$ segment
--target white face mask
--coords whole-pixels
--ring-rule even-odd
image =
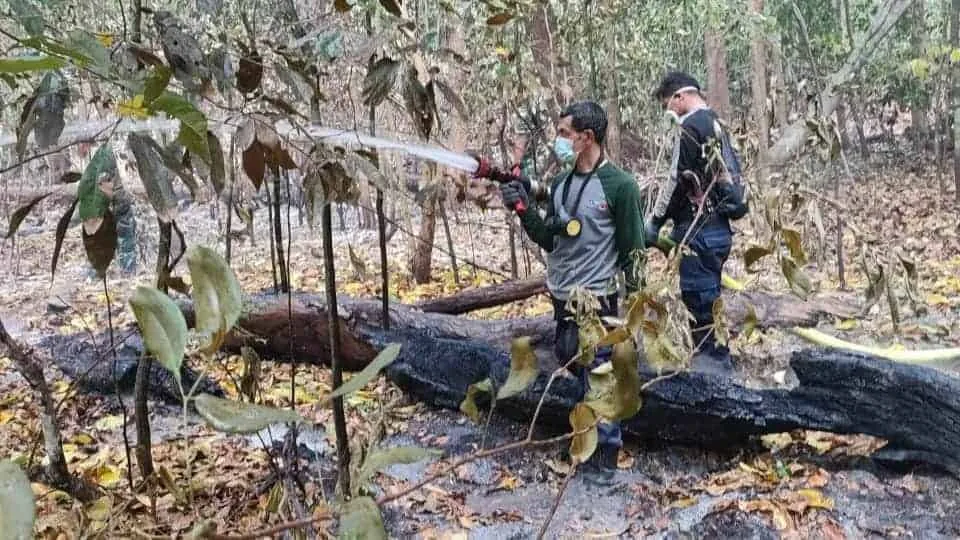
[[[558,158],[562,163],[568,163],[574,160],[576,156],[574,149],[573,141],[567,138],[558,136],[554,142],[554,150]]]

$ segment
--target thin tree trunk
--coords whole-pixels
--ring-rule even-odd
[[[277,263],[280,275],[280,292],[285,293],[289,292],[290,282],[283,247],[283,238],[281,208],[281,179],[278,169],[273,175],[273,213],[274,229]],[[288,199],[287,204],[291,204]],[[286,234],[290,234],[289,230]]]
[[[230,184],[228,190],[226,209],[225,259],[229,266],[232,258],[232,216],[234,212],[235,187],[236,183],[236,168],[235,164],[236,142],[235,136],[232,136],[228,166],[230,167]]]
[[[323,204],[322,215],[322,225],[323,247],[327,308],[330,315],[328,319],[328,330],[330,341],[332,384],[333,389],[339,388],[343,384],[342,371],[342,361],[340,327],[338,314],[335,267],[332,240],[332,230],[331,203]],[[345,420],[343,401],[342,396],[333,399],[333,408],[338,460],[338,482],[341,494],[350,494],[350,475],[349,471],[350,457],[349,443]]]
[[[784,61],[779,36],[769,41],[769,46],[768,50],[771,52],[772,62],[770,62],[771,72],[771,91],[773,95],[773,106],[774,126],[779,129],[788,124],[790,110],[785,78],[785,72],[782,65]]]
[[[929,129],[927,121],[928,100],[924,99],[913,104],[911,108],[911,121],[915,145],[918,150],[924,150],[929,148]],[[913,27],[911,43],[915,57],[923,58],[926,54],[926,35],[927,31],[925,1],[914,2],[913,17]]]
[[[142,5],[142,0],[131,0],[131,34],[130,38],[133,43],[140,43],[142,40],[141,23],[142,11],[141,13]]]
[[[134,389],[134,417],[137,434],[136,452],[138,465],[141,475],[145,481],[150,481],[154,473],[152,458],[152,439],[148,408],[149,390],[149,375],[152,365],[152,357],[142,354],[138,361]],[[156,285],[159,290],[166,292],[172,235],[172,224],[157,220],[159,234],[158,253],[156,268],[157,281]],[[142,0],[131,0],[131,42],[138,43],[142,41],[141,20]],[[228,226],[230,221],[228,212]]]
[[[434,193],[427,197],[422,207],[422,214],[420,232],[413,240],[415,244],[410,262],[411,273],[416,283],[421,284],[429,282],[431,276],[432,256],[436,225],[437,203],[437,198]],[[430,165],[430,175],[432,180],[434,167]]]
[[[751,58],[752,80],[752,117],[758,131],[759,153],[763,156],[769,146],[769,119],[766,108],[767,96],[767,73],[766,42],[762,35],[757,35],[752,38],[750,54]],[[751,11],[755,17],[762,17],[764,9],[764,0],[751,0]]]
[[[953,166],[955,185],[955,194],[957,202],[960,203],[960,66],[954,66],[952,72],[952,80],[950,102],[953,124]],[[950,45],[955,49],[960,47],[960,0],[952,0],[950,15]]]
[[[732,110],[729,89],[727,59],[725,37],[719,29],[709,26],[705,32],[704,43],[707,62],[707,77],[708,81],[706,90],[707,100],[712,108],[716,111],[721,118],[729,118]]]
[[[454,248],[455,248],[445,206],[443,201],[438,202],[438,208],[442,222],[446,238],[454,280],[454,282],[459,288],[460,284],[460,279],[457,261]]]
[[[69,472],[62,445],[62,438],[58,427],[56,406],[50,389],[47,384],[40,364],[34,356],[32,350],[24,347],[13,339],[0,320],[0,342],[6,349],[17,370],[35,392],[39,394],[41,405],[41,423],[47,460],[46,473],[51,483],[59,488],[73,491],[73,479]]]

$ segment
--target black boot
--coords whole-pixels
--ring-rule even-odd
[[[600,486],[611,486],[615,484],[614,479],[617,468],[617,461],[620,447],[612,445],[598,445],[596,450],[587,462],[582,465],[584,479],[589,483]]]

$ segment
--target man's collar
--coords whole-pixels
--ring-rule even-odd
[[[703,109],[711,109],[707,104],[702,104],[695,107],[690,110],[679,119],[680,123],[684,122],[687,118],[696,112]]]

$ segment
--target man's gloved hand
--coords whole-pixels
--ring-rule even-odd
[[[644,232],[644,243],[647,248],[657,247],[656,246],[658,242],[659,233],[661,226],[656,224],[652,221],[648,221],[645,225]]]
[[[529,197],[523,185],[520,181],[512,181],[508,183],[500,184],[500,188],[502,199],[504,206],[512,210],[515,208],[518,202],[523,202],[524,206],[529,206]]]
[[[741,189],[729,183],[718,183],[714,188],[717,192],[717,197],[718,203],[716,208],[719,214],[730,219],[739,219],[748,213],[748,206],[743,196]]]

